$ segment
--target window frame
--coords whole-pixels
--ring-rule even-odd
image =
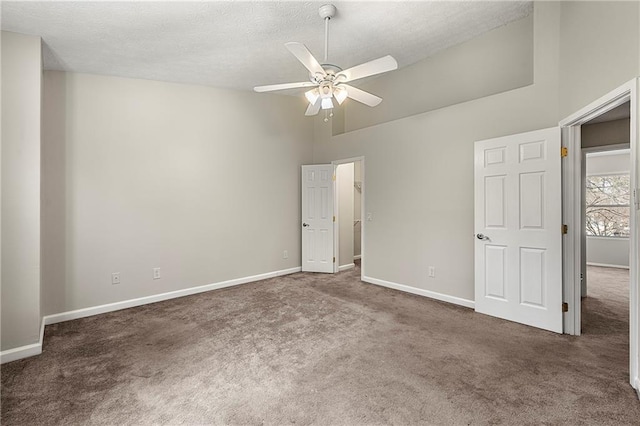
[[[615,173],[591,173],[586,175],[584,178],[588,180],[590,177],[613,176],[629,176],[629,204],[597,204],[594,206],[603,207],[620,207],[629,209],[629,223],[630,225],[631,207],[631,200],[632,196],[631,189],[631,179],[630,172],[619,172]],[[619,236],[613,235],[609,236],[601,235],[589,235],[586,226],[585,227],[586,238],[618,239],[629,239],[631,235]],[[585,224],[586,225],[588,214],[586,210],[587,207],[586,202],[586,195],[585,197]],[[585,192],[587,192],[588,188],[585,181]]]

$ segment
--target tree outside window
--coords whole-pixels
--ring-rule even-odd
[[[630,212],[630,181],[629,174],[619,174],[615,175],[587,176],[586,185],[586,231],[588,236],[619,237],[628,237],[630,232],[629,216]]]

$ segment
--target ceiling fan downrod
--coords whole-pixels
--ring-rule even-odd
[[[336,15],[336,7],[331,4],[325,4],[319,8],[319,14],[321,18],[323,18],[325,25],[324,53],[324,64],[328,63],[329,34],[329,22],[332,17]],[[333,107],[330,112],[325,109],[325,116],[323,120],[325,123],[329,121],[329,118],[333,117]]]
[[[325,25],[324,63],[328,63],[328,52],[329,40],[328,36],[329,28],[329,20],[335,16],[337,10],[335,6],[331,4],[325,4],[319,8],[319,16],[324,19]]]

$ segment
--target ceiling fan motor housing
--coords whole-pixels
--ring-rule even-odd
[[[332,64],[321,64],[321,65],[325,72],[325,76],[318,73],[314,74],[310,73],[310,80],[315,83],[320,84],[324,82],[336,80],[336,76],[343,70],[340,67]]]

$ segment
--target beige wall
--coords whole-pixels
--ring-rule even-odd
[[[354,130],[408,116],[483,97],[532,84],[533,80],[533,16],[525,18],[496,29],[454,47],[442,51],[431,57],[412,65],[369,81],[358,82],[357,86],[383,98],[383,103],[372,109],[350,99],[343,104],[345,111],[344,127],[348,131]],[[334,130],[334,135],[342,133]]]
[[[41,91],[42,71],[40,38],[7,32],[1,32],[2,106],[1,191],[1,301],[1,323],[1,349],[5,350],[39,342],[40,320],[40,155]]]
[[[600,123],[588,124],[581,127],[581,148],[587,148],[610,145],[625,144],[629,144],[630,132],[630,119],[621,119],[612,121]]]
[[[338,194],[338,211],[339,233],[339,266],[344,266],[353,264],[354,246],[354,229],[353,225],[354,215],[354,163],[345,163],[337,166],[336,175],[336,183]]]
[[[586,172],[587,176],[592,175],[615,174],[630,173],[630,154],[629,150],[621,151],[615,150],[617,151],[606,152],[589,155],[586,158]]]
[[[602,1],[598,2],[566,1],[562,3],[560,79],[561,86],[560,109],[560,118],[564,118],[626,82],[640,75],[640,38],[639,33],[640,23],[639,14],[640,2],[635,1],[627,2]]]
[[[366,236],[366,274],[371,277],[471,300],[473,293],[473,141],[554,126],[567,115],[638,75],[638,3],[576,3],[536,2],[533,16],[533,32],[534,84],[466,102],[456,103],[455,93],[439,102],[450,106],[411,116],[411,111],[403,111],[407,116],[398,119],[396,112],[383,113],[384,109],[374,109],[375,125],[330,137],[320,123],[316,123],[314,162],[322,162],[364,155],[367,163],[367,195],[364,215],[371,212],[374,220],[364,222]],[[408,102],[420,96],[420,78],[397,82],[393,73],[378,78],[370,85],[382,88],[393,79],[394,89],[402,93],[405,87],[417,88],[415,94],[407,94]],[[346,129],[359,128],[353,120],[360,120],[347,108]],[[479,57],[473,66],[482,69],[490,67],[489,58]],[[436,278],[427,280],[426,264],[436,266]],[[448,66],[455,72],[453,60]]]
[[[43,225],[43,305],[45,314],[57,313],[300,266],[300,165],[312,162],[313,122],[304,116],[302,102],[297,98],[224,90],[205,87],[92,75],[46,71],[44,89],[43,198],[45,202]],[[111,285],[111,272],[120,272],[121,284]],[[161,280],[152,280],[153,267],[161,267]],[[283,260],[283,250],[288,250],[289,258]]]
[[[611,237],[596,237],[586,236],[586,242],[587,264],[590,265],[629,268],[629,238]]]
[[[473,151],[474,141],[558,125],[558,90],[557,81],[560,15],[560,5],[556,3],[536,4],[534,26],[535,84],[525,87],[343,134],[324,141],[316,141],[314,148],[314,162],[322,162],[364,155],[366,162],[366,206],[362,216],[372,213],[372,221],[365,221],[366,243],[366,275],[371,277],[470,300],[474,299],[473,268]],[[427,265],[436,266],[436,278],[427,279]]]

